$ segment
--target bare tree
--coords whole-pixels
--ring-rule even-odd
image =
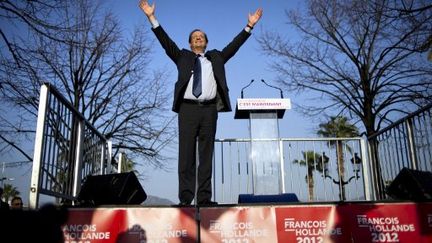
[[[11,117],[6,113],[1,114],[3,140],[9,148],[24,140],[17,140],[16,132],[31,137],[34,133],[38,104],[39,90],[42,83],[47,82],[53,85],[104,135],[113,141],[113,147],[118,150],[126,150],[130,158],[137,158],[159,168],[165,168],[166,163],[160,152],[172,139],[174,133],[171,124],[173,116],[166,112],[167,107],[168,92],[164,82],[164,73],[150,70],[148,66],[150,59],[150,43],[145,32],[137,28],[131,37],[126,37],[122,31],[118,20],[103,7],[94,1],[82,0],[68,0],[57,15],[62,19],[57,19],[65,27],[65,31],[59,31],[54,39],[38,31],[31,31],[25,45],[15,45],[13,50],[17,53],[18,63],[7,56],[2,56],[1,63],[2,101],[14,108],[20,115]],[[28,158],[32,157],[32,150],[20,147],[20,152]]]
[[[23,0],[19,1],[14,1],[4,0],[0,2],[0,18],[3,23],[0,27],[0,41],[4,43],[4,45],[8,51],[7,53],[11,55],[15,61],[18,61],[19,53],[15,50],[16,48],[17,42],[21,44],[25,41],[21,39],[13,33],[11,25],[18,29],[29,29],[42,35],[47,38],[61,41],[61,39],[55,35],[59,31],[66,31],[66,29],[62,22],[54,20],[59,16],[57,10],[64,8],[67,1],[51,0],[37,0],[27,1]],[[48,15],[51,18],[47,18]]]
[[[414,15],[420,12],[423,12],[428,10],[432,10],[432,3],[421,4],[419,5],[415,4],[415,1],[412,1],[400,0],[401,6],[402,7],[395,9],[402,15]],[[419,49],[422,50],[429,50],[428,55],[427,57],[429,61],[432,61],[432,32],[429,32],[429,36],[425,41],[420,47]],[[415,17],[410,20],[416,22],[417,20]]]
[[[292,36],[286,38],[280,29],[279,33],[267,31],[259,39],[264,52],[275,58],[272,67],[278,74],[277,80],[289,91],[295,91],[310,99],[301,104],[301,110],[312,116],[327,114],[344,115],[362,123],[366,135],[374,134],[386,123],[396,118],[402,113],[407,113],[432,101],[432,63],[426,59],[427,45],[430,41],[432,30],[432,9],[423,1],[410,1],[413,11],[402,12],[404,0],[375,0],[369,1],[353,0],[310,0],[304,10],[286,12],[290,24],[300,35],[298,39]]]

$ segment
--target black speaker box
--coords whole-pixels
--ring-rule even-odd
[[[298,198],[297,198],[296,194],[292,193],[283,193],[285,194],[265,195],[244,194],[240,194],[238,199],[238,203],[240,204],[247,203],[280,203],[295,202],[299,202]]]
[[[127,173],[109,174],[104,175],[88,176],[82,186],[77,199],[81,205],[94,206],[105,205],[140,204],[146,200],[147,196],[136,176],[132,171]]]
[[[432,173],[430,172],[416,170],[405,168],[403,168],[388,187],[386,189],[387,194],[394,199],[404,200],[419,201],[428,201],[432,200]]]

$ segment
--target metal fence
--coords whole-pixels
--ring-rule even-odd
[[[293,193],[303,202],[348,201],[378,200],[387,199],[385,189],[404,167],[425,171],[432,171],[432,117],[430,105],[402,119],[391,126],[368,138],[368,146],[363,138],[304,138],[258,139],[262,142],[279,143],[280,159],[280,167],[275,175],[280,177],[282,193]],[[111,143],[101,134],[54,88],[47,84],[41,87],[29,201],[29,208],[38,208],[39,194],[50,195],[58,200],[74,202],[82,184],[87,175],[115,173],[122,169],[121,155],[115,167],[111,165]],[[216,139],[215,146],[213,176],[213,199],[221,203],[237,203],[240,194],[253,194],[254,177],[253,173],[254,167],[251,158],[251,139]]]
[[[365,141],[360,138],[306,138],[292,139],[285,138],[281,139],[268,139],[269,142],[279,141],[281,155],[281,165],[282,193],[295,193],[299,200],[305,202],[330,201],[338,201],[345,200],[354,201],[369,200],[369,182]],[[251,151],[251,139],[217,139],[215,145],[213,177],[213,199],[221,203],[237,203],[240,194],[253,194],[253,164],[250,157]]]
[[[375,183],[373,183],[373,192],[374,198],[378,200],[389,199],[386,193],[386,188],[395,178],[402,169],[406,168],[424,171],[432,172],[432,111],[431,113],[432,104],[429,105],[419,110],[396,122],[368,138],[371,169],[372,178]]]
[[[101,134],[53,87],[48,84],[44,84],[41,88],[35,141],[34,154],[29,201],[29,208],[37,208],[40,194],[51,196],[57,200],[68,201],[73,201],[76,197],[84,178],[88,175],[111,173],[110,160],[111,156],[107,154],[109,150],[106,138]]]

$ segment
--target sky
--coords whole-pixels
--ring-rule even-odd
[[[209,39],[208,49],[221,49],[233,39],[247,24],[248,13],[252,13],[259,7],[263,7],[263,15],[260,21],[253,30],[252,35],[236,54],[226,65],[226,74],[233,109],[237,98],[240,98],[241,89],[247,85],[253,79],[254,83],[244,91],[244,98],[279,98],[279,91],[266,86],[260,82],[261,78],[271,85],[278,86],[274,81],[275,73],[269,69],[270,58],[263,55],[256,39],[264,31],[275,30],[290,38],[299,37],[287,23],[285,11],[301,7],[304,1],[298,0],[221,0],[217,1],[211,0],[156,0],[156,18],[180,48],[189,48],[188,41],[188,36],[191,30],[198,28],[205,31]],[[169,75],[166,81],[169,87],[173,88],[177,73],[174,63],[167,57],[151,31],[147,18],[138,6],[139,0],[120,1],[116,0],[107,0],[104,5],[111,9],[119,19],[125,34],[130,34],[136,25],[148,29],[151,40],[155,41],[152,53],[151,68],[167,70]],[[170,172],[157,171],[152,168],[147,168],[145,179],[142,183],[143,187],[147,194],[169,199],[174,202],[178,202],[177,195],[177,158],[169,162]],[[315,132],[318,125],[291,109],[286,112],[284,117],[279,122],[280,136],[285,138],[306,137],[316,137]],[[234,112],[219,113],[218,126],[216,138],[249,138],[248,121],[234,119]],[[30,182],[31,172],[31,168],[22,168],[16,171],[7,168],[2,170],[2,174],[9,178],[14,178],[14,181],[4,181],[18,187],[25,201],[28,197],[27,189]],[[284,98],[290,98],[293,108],[300,103],[302,97],[293,96],[289,93],[284,93]]]

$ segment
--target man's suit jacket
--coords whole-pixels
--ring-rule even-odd
[[[178,73],[178,78],[175,84],[174,97],[172,110],[178,112],[187,86],[192,74],[194,63],[195,54],[191,51],[186,49],[179,49],[177,45],[170,38],[161,26],[155,27],[157,28],[152,29],[168,56],[173,60],[177,67]],[[238,51],[241,46],[248,38],[251,34],[243,29],[222,51],[216,50],[214,49],[206,52],[205,56],[212,64],[214,74],[217,85],[217,107],[218,111],[232,111],[229,96],[229,90],[227,85],[224,64]]]

